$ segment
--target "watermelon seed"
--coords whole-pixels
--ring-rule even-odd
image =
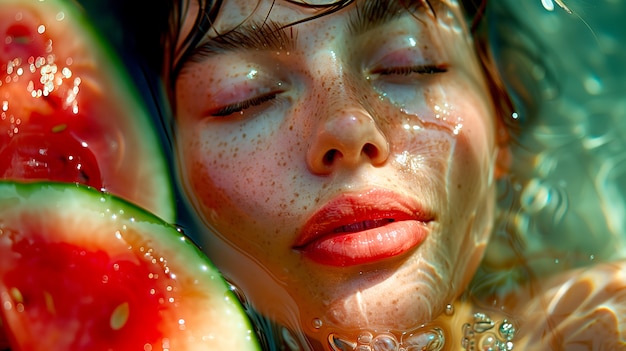
[[[114,330],[119,330],[125,325],[128,320],[129,314],[129,306],[128,302],[124,302],[116,307],[112,313],[110,320],[110,327]]]
[[[67,124],[60,124],[53,127],[52,130],[53,133],[57,133],[61,132],[67,128]]]
[[[54,315],[56,312],[52,295],[49,292],[45,291],[43,292],[44,296],[44,298],[47,311]]]
[[[23,297],[19,289],[15,287],[12,287],[9,292],[11,296],[16,303],[22,303],[24,302]]]
[[[15,303],[15,309],[19,312],[23,312],[24,310],[24,300],[23,296],[18,288],[14,287],[12,287],[9,291],[9,292]]]

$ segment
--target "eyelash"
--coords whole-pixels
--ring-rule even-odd
[[[393,67],[389,68],[384,68],[378,69],[373,72],[374,74],[385,75],[409,75],[414,73],[419,74],[428,74],[445,73],[449,69],[444,65],[421,65],[419,66]]]
[[[268,101],[275,99],[279,93],[277,92],[259,96],[240,102],[235,103],[222,108],[211,114],[212,116],[217,117],[223,117],[228,116],[234,113],[241,112],[249,108],[260,105]]]
[[[445,73],[449,69],[444,65],[422,65],[418,66],[410,66],[402,67],[382,68],[376,70],[372,73],[382,75],[403,75],[407,76],[411,74],[430,74]],[[264,103],[275,99],[280,92],[274,92],[269,94],[263,95],[239,102],[223,107],[211,114],[214,117],[225,117],[237,112],[241,112],[249,108],[260,105]]]

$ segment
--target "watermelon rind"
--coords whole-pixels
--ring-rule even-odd
[[[70,67],[82,80],[78,98],[87,93],[88,98],[77,103],[88,104],[94,99],[102,104],[100,111],[106,110],[104,114],[98,115],[100,122],[115,126],[119,124],[119,140],[106,140],[106,147],[115,150],[115,154],[102,161],[101,170],[104,184],[103,189],[135,203],[169,222],[174,222],[176,209],[174,190],[164,144],[161,139],[157,123],[158,118],[148,107],[149,102],[140,93],[120,55],[90,21],[88,14],[77,1],[65,0],[0,0],[0,12],[7,14],[14,10],[30,12],[40,19],[47,33],[58,39],[51,43],[74,61]],[[95,139],[91,143],[96,144],[101,141]],[[106,157],[99,154],[95,153],[97,157]],[[63,66],[67,62],[57,62]],[[5,89],[9,82],[5,82]]]
[[[209,259],[180,229],[166,222],[150,212],[114,195],[81,184],[46,182],[23,182],[0,181],[0,279],[0,313],[5,330],[15,349],[44,350],[54,350],[66,345],[44,344],[50,340],[38,335],[33,323],[18,323],[19,313],[28,313],[28,306],[22,306],[21,311],[17,311],[18,301],[14,300],[16,287],[7,286],[5,277],[22,261],[13,246],[24,242],[65,243],[76,245],[87,251],[105,251],[111,258],[124,257],[150,264],[162,270],[161,274],[168,277],[168,288],[178,292],[177,301],[163,312],[161,324],[176,325],[175,321],[186,320],[185,330],[166,327],[162,336],[167,339],[169,350],[234,350],[245,351],[260,350],[258,340],[243,307],[229,286]],[[78,330],[66,330],[72,340],[85,339]],[[52,322],[44,325],[46,335],[56,324]],[[78,321],[74,326],[87,325],[86,321]],[[162,350],[155,345],[150,350]],[[17,324],[20,330],[13,330]],[[16,331],[20,333],[20,337],[15,336]]]

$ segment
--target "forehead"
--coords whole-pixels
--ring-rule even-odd
[[[406,12],[407,8],[416,9],[420,8],[427,12],[434,12],[435,16],[439,12],[448,12],[447,18],[462,18],[460,9],[456,0],[408,0],[404,1],[396,0],[309,0],[226,0],[220,3],[219,8],[203,9],[203,16],[210,17],[211,27],[206,34],[208,38],[216,37],[243,26],[270,22],[285,26],[300,22],[308,24],[322,22],[329,17],[337,18],[345,20],[356,17],[361,17],[371,21],[388,18],[390,13],[395,14]],[[182,35],[178,38],[183,38],[193,30],[194,22],[200,11],[198,2],[190,1],[186,14],[185,20],[181,29]],[[210,13],[215,15],[206,15]]]
[[[353,0],[263,0],[258,1],[248,0],[226,0],[220,9],[218,19],[215,27],[222,30],[228,30],[227,26],[255,19],[264,19],[286,24],[300,21],[337,10],[344,13],[352,10],[357,12],[370,8],[369,15],[385,15],[385,11],[397,12],[406,8],[429,8],[433,10],[441,5],[450,5],[450,1],[446,0]]]

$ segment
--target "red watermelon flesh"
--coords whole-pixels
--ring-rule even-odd
[[[58,0],[0,0],[0,179],[47,180],[81,183],[119,195],[143,207],[168,220],[173,220],[173,200],[167,164],[152,120],[123,66],[73,2]]]
[[[181,232],[149,213],[123,200],[81,185],[66,183],[22,183],[0,182],[0,258],[0,314],[12,350],[103,350],[181,350],[258,350],[259,346],[243,309],[210,261]]]

